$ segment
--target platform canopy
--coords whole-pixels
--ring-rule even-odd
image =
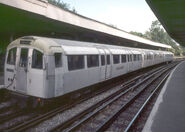
[[[0,43],[3,43],[21,36],[32,35],[51,37],[60,38],[70,39],[74,40],[85,41],[103,43],[116,45],[120,45],[130,47],[142,48],[151,49],[157,49],[165,50],[171,48],[171,46],[155,42],[132,35],[122,30],[112,27],[108,25],[86,17],[82,16],[78,14],[74,14],[73,12],[67,11],[50,4],[45,0],[0,0]]]
[[[146,0],[146,1],[153,11],[163,26],[171,37],[175,40],[181,45],[185,46],[185,0]]]

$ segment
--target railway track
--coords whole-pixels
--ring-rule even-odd
[[[0,123],[0,125],[9,120],[13,119],[13,118],[18,116],[26,112],[17,109],[16,104],[14,101],[9,100],[9,101],[4,102],[0,104],[0,120],[1,118]]]
[[[165,76],[160,82],[154,89],[146,100],[135,115],[130,122],[124,131],[124,132],[133,131],[131,130],[135,131],[133,130],[137,127],[135,126],[134,126],[137,122],[139,119],[141,115],[149,104],[154,97],[158,97],[159,93],[159,92],[167,79],[169,75],[169,73],[165,75]],[[144,128],[144,125],[143,126]]]
[[[112,131],[110,130],[122,131],[127,132],[132,129],[132,127],[136,121],[139,117],[139,116],[144,109],[144,108],[150,100],[153,95],[154,97],[154,95],[158,89],[163,83],[167,77],[168,77],[169,73],[167,73],[162,81],[154,88],[144,89],[148,87],[149,86],[147,86],[140,91],[124,105],[117,111],[111,116],[101,125],[94,131],[98,132],[108,130]],[[159,78],[155,78],[152,80],[152,84],[153,83]]]
[[[51,130],[52,131],[60,131],[66,129],[70,126],[74,124],[74,122],[82,118],[82,114],[84,116],[88,114],[95,109],[102,106],[102,104],[103,104],[113,98],[117,95],[122,92],[125,92],[131,90],[132,91],[134,86],[135,86],[141,83],[143,81],[141,80],[146,80],[146,78],[150,78],[147,76],[150,76],[154,74],[154,73],[163,69],[165,69],[165,66],[161,66],[163,67],[156,68],[155,70],[152,70],[147,73],[139,75],[136,77],[120,85],[120,90],[119,90],[113,94],[104,99],[105,100],[100,101],[87,110],[85,110],[82,112],[73,117],[73,118],[66,121],[60,125],[59,125]],[[34,115],[30,118],[25,121],[21,122],[17,123],[19,124],[14,125],[11,127],[4,129],[6,131],[24,131],[33,127],[44,121],[49,119],[54,116],[67,110],[70,109],[84,101],[88,99],[86,98],[73,103],[75,104],[67,105],[63,106],[55,109],[49,112],[42,114],[38,115]],[[92,95],[92,97],[102,93],[105,92],[102,90]],[[128,87],[132,87],[130,88]],[[127,89],[129,88],[129,90]]]
[[[0,117],[1,121],[0,119],[0,131],[6,130],[4,129],[6,128],[10,128],[16,124],[18,124],[22,121],[21,120],[22,117],[30,115],[30,111],[29,113],[27,109],[21,109],[17,107],[15,101],[13,104],[10,100],[9,103],[5,103],[4,108],[2,104],[0,106],[1,106]],[[36,114],[36,113],[37,112],[33,113]],[[15,120],[18,119],[20,120]],[[33,115],[32,116],[33,118]],[[25,121],[25,118],[24,119]],[[23,122],[23,119],[22,120]]]
[[[26,113],[25,112],[21,110],[22,111],[10,111],[10,113],[6,114],[0,114],[4,116],[0,116],[1,120],[0,119],[0,124],[1,124],[14,118],[22,115]]]
[[[116,94],[118,95],[114,97],[113,96],[108,98],[103,101],[101,101],[101,104],[96,104],[90,108],[80,113],[71,119],[59,125],[50,131],[73,131],[77,130],[82,131],[105,131],[115,120],[122,112],[130,108],[127,106],[130,106],[140,94],[144,92],[147,87],[149,86],[163,74],[168,70],[170,69],[165,70],[166,69],[159,69],[161,70],[157,71],[150,75],[140,82],[134,85],[128,89],[124,91],[119,91],[120,94]],[[141,84],[143,88],[138,88]],[[174,65],[173,65],[169,67],[171,69]],[[143,87],[143,83],[147,83],[144,86]],[[133,105],[138,107],[139,105],[138,103],[137,105]],[[117,130],[114,127],[113,131]],[[156,74],[160,74],[157,77]],[[149,81],[147,84],[148,79]],[[131,92],[130,93],[130,94],[127,93]],[[138,90],[133,90],[136,89]],[[110,113],[115,113],[113,114]],[[98,124],[103,124],[101,125]]]
[[[0,105],[0,114],[1,114],[11,108],[11,107],[15,104],[10,101],[4,101],[6,102],[2,102]]]
[[[87,100],[85,99],[81,100],[78,102],[73,103],[75,104],[63,106],[58,108],[46,113],[39,116],[23,122],[22,123],[18,123],[18,125],[14,125],[13,127],[5,129],[3,130],[10,131],[22,131],[30,128],[45,120],[46,120],[56,115],[57,114],[62,112],[68,109],[73,107],[79,103],[85,101],[83,100]],[[129,83],[130,83],[136,79],[140,77],[136,77],[136,78],[128,82]],[[96,93],[95,95],[92,96],[95,96],[97,94],[98,94],[100,93]],[[99,92],[101,93],[102,92],[104,91]]]

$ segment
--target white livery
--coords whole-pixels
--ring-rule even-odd
[[[171,52],[132,48],[117,46],[102,44],[86,42],[72,41],[68,40],[47,38],[42,37],[26,36],[18,39],[14,41],[8,46],[7,51],[5,65],[5,85],[7,86],[12,83],[12,85],[8,87],[8,90],[12,91],[19,94],[34,97],[46,99],[62,96],[63,95],[83,88],[101,82],[108,80],[133,71],[146,67],[164,62],[168,62],[173,60],[173,55]]]

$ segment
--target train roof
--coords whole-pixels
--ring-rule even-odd
[[[8,47],[8,49],[13,47],[16,46],[27,46],[36,48],[42,51],[46,54],[52,54],[55,52],[63,52],[67,54],[99,54],[97,48],[109,48],[113,54],[123,54],[131,52],[137,54],[138,52],[138,54],[143,51],[143,49],[132,48],[120,46],[111,45],[94,43],[90,42],[85,42],[69,40],[60,39],[52,38],[41,37],[35,36],[26,36],[17,39],[11,43]],[[154,51],[152,50],[144,50],[146,51]]]

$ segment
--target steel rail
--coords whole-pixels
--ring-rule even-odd
[[[101,126],[96,129],[96,132],[99,132],[104,131],[109,127],[112,122],[114,122],[115,119],[116,121],[116,119],[128,106],[132,104],[132,102],[144,92],[147,87],[148,89],[148,85],[149,87],[154,81],[158,79],[158,77],[162,76],[162,74],[166,72],[172,68],[174,66],[170,67],[162,72],[161,72],[159,76],[153,78],[149,84],[148,84],[144,87],[134,96],[125,104],[117,111],[104,122]]]
[[[151,94],[144,103],[133,118],[127,127],[123,132],[128,132],[136,121],[141,113],[142,113],[147,104],[148,104],[158,89],[159,91],[159,87],[160,89],[161,87],[164,83],[168,77],[170,73],[168,73],[163,79],[162,81],[161,79],[161,81],[153,91]]]
[[[64,129],[69,125],[76,121],[78,119],[87,114],[95,109],[100,106],[107,101],[111,99],[115,96],[121,92],[122,92],[124,91],[126,87],[128,87],[133,83],[135,82],[128,82],[130,83],[120,86],[123,88],[119,90],[107,97],[99,102],[98,102],[92,106],[85,110],[79,113],[75,116],[69,119],[63,123],[54,128],[55,129],[49,130],[52,131],[56,131],[60,129],[60,130]],[[136,80],[131,80],[134,81]]]
[[[26,114],[26,111],[25,113],[22,109],[21,111],[16,111],[12,113],[2,117],[0,117],[1,118],[0,123],[1,124],[16,117]]]
[[[16,132],[14,131],[19,132],[20,132],[32,127],[33,126],[43,121],[48,119],[53,116],[57,114],[55,113],[61,112],[69,108],[70,107],[72,106],[63,106],[62,108],[60,107],[52,111],[46,113],[42,115],[38,116],[37,117],[27,121],[23,122],[23,123],[16,126],[12,128],[6,130],[10,132]]]
[[[134,89],[139,86],[143,83],[147,81],[149,79],[154,76],[158,73],[162,71],[163,69],[167,69],[165,68],[163,68],[158,71],[152,74],[147,77],[141,82],[140,82],[137,84],[136,84],[130,88],[126,90],[122,93],[121,93],[116,97],[111,100],[100,107],[93,112],[91,113],[87,116],[81,120],[73,126],[65,131],[68,131],[66,132],[72,131],[76,129],[83,123],[90,119],[91,117],[95,116],[98,112],[102,110],[113,102],[115,101],[125,94],[129,91]],[[172,65],[174,65],[173,63]]]

